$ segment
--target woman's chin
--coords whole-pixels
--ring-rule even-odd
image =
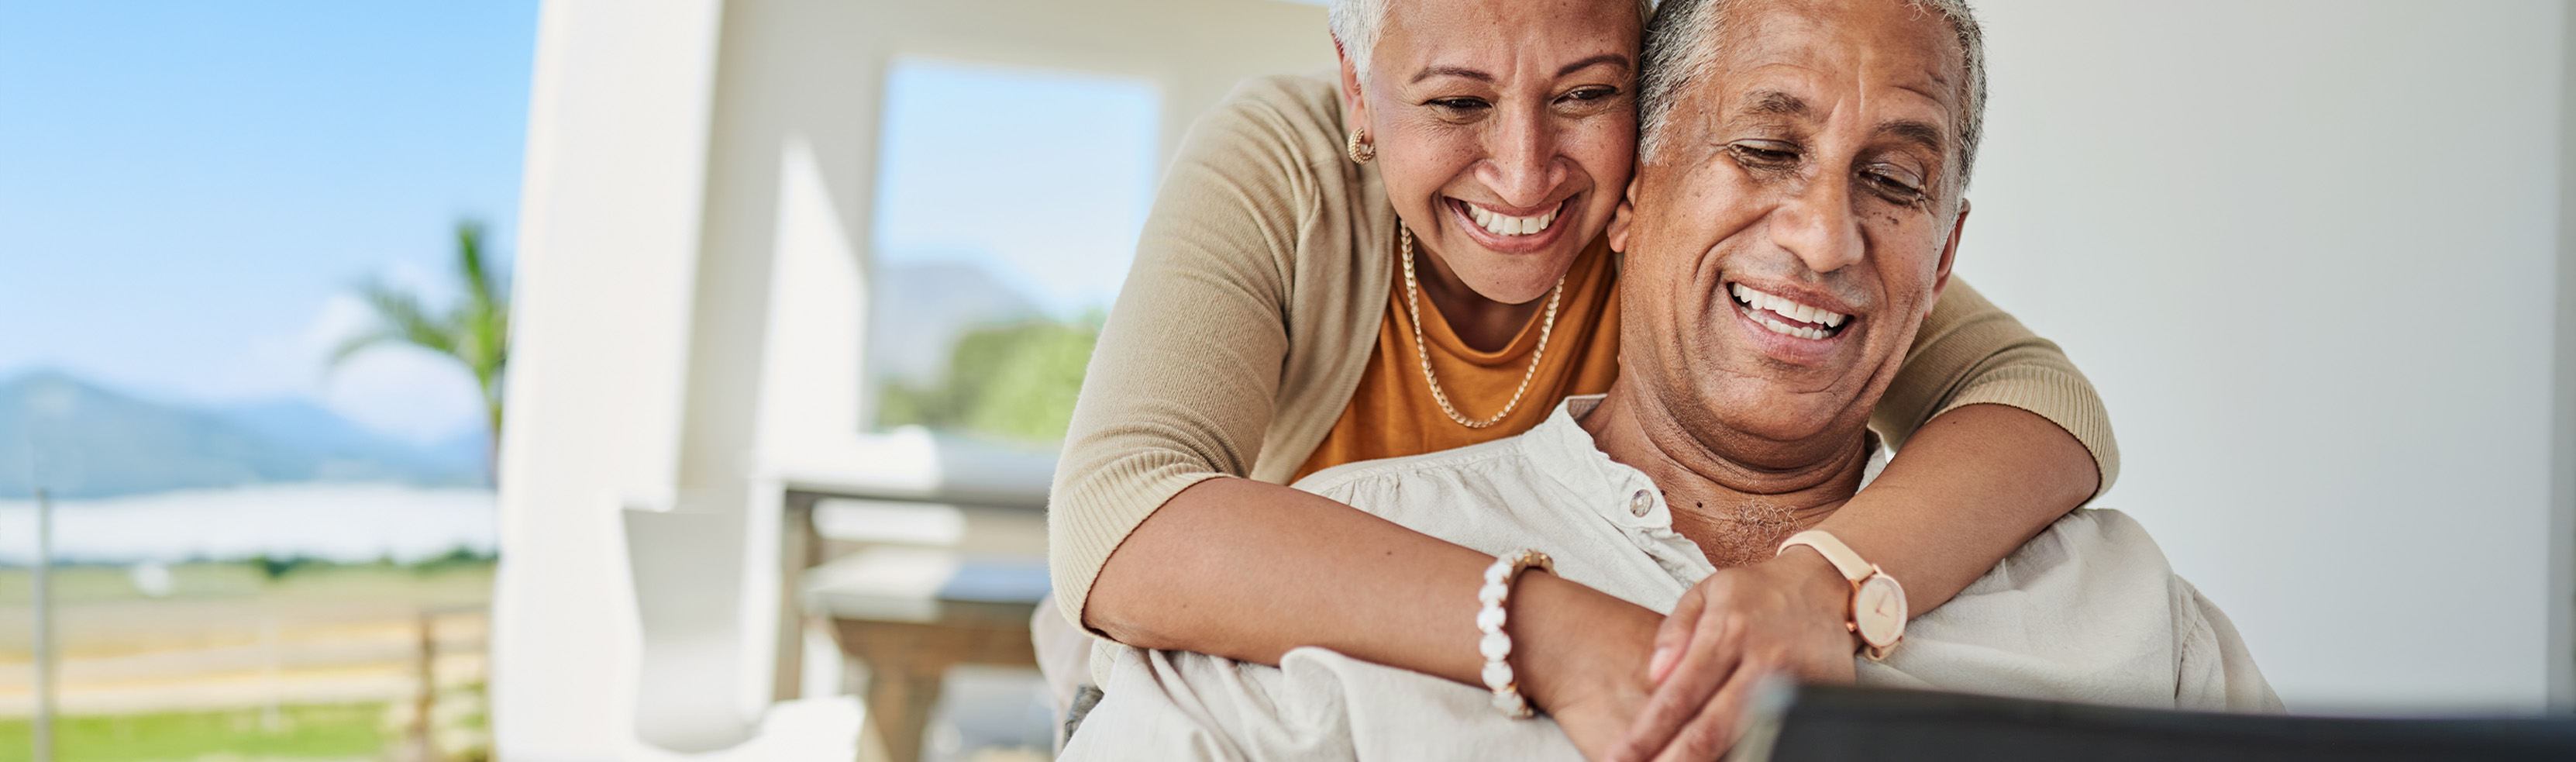
[[[1443,241],[1435,245],[1425,242],[1425,253],[1438,258],[1440,265],[1482,298],[1499,303],[1516,305],[1546,298],[1570,268],[1589,240],[1573,235],[1579,231],[1568,227],[1548,232],[1557,234],[1543,247],[1514,247],[1499,250],[1487,245],[1485,231],[1448,230]]]
[[[1460,278],[1481,297],[1500,303],[1518,305],[1547,298],[1572,264],[1572,256],[1567,256],[1550,265],[1539,262],[1511,262],[1507,266],[1488,268],[1465,268],[1460,271]],[[1517,258],[1530,258],[1528,254]]]

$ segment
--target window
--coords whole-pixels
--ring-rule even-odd
[[[1154,184],[1160,98],[1151,82],[1079,73],[901,58],[892,66],[885,95],[874,219],[867,366],[873,425],[880,430],[912,425],[1005,443],[1050,444],[1061,441],[1094,339],[1124,279]]]

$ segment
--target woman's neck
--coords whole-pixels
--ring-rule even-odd
[[[1468,347],[1478,352],[1493,353],[1506,348],[1529,324],[1546,305],[1545,295],[1522,304],[1507,304],[1488,298],[1469,287],[1440,256],[1417,242],[1415,264],[1421,297],[1428,302],[1422,321],[1440,320]]]

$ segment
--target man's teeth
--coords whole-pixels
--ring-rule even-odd
[[[1800,322],[1824,327],[1820,328],[1789,325],[1757,313],[1754,317],[1766,328],[1776,333],[1810,339],[1824,339],[1849,318],[1844,315],[1801,304],[1773,295],[1753,289],[1739,283],[1733,284],[1732,292],[1737,302],[1755,310],[1765,310]]]
[[[1534,234],[1548,229],[1562,208],[1562,204],[1536,216],[1526,217],[1514,217],[1492,212],[1472,204],[1464,204],[1471,216],[1478,225],[1495,234],[1511,236]]]

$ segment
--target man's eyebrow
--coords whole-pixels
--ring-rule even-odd
[[[1493,75],[1483,71],[1465,67],[1440,65],[1428,67],[1417,73],[1409,82],[1416,83],[1435,76],[1456,76],[1489,83],[1495,80]]]
[[[1608,53],[1594,56],[1577,61],[1562,67],[1556,75],[1560,77],[1567,76],[1590,67],[1605,64],[1613,65],[1625,70],[1632,68],[1628,58],[1622,54]]]
[[[1881,135],[1893,137],[1903,141],[1919,144],[1921,147],[1938,152],[1945,148],[1946,132],[1938,126],[1918,120],[1893,120],[1879,124],[1875,132]]]
[[[1739,112],[1746,115],[1805,117],[1811,115],[1811,109],[1805,101],[1789,93],[1773,90],[1764,90],[1746,94],[1748,102]]]

